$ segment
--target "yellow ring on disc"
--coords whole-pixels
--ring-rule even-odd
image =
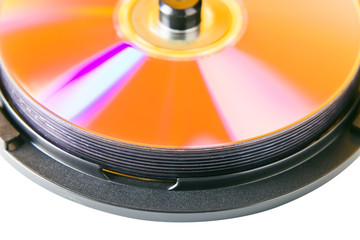
[[[200,32],[197,38],[193,41],[175,40],[170,40],[162,35],[159,19],[158,0],[122,0],[120,4],[115,18],[118,34],[123,38],[151,56],[170,59],[186,60],[201,56],[209,55],[237,42],[244,31],[246,15],[239,0],[208,0],[203,2],[202,13],[202,20],[200,26]]]

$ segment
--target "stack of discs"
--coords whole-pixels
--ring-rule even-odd
[[[0,21],[0,54],[2,75],[2,89],[5,100],[33,130],[57,149],[99,166],[104,170],[133,177],[160,180],[217,176],[246,171],[271,164],[304,148],[325,133],[355,98],[358,84],[355,76],[359,66],[360,32],[358,1],[328,0],[280,0],[262,1],[258,0],[204,1],[204,19],[217,14],[212,4],[224,4],[224,12],[229,3],[235,5],[242,18],[234,22],[231,14],[224,16],[230,30],[222,31],[222,27],[212,28],[220,34],[207,48],[201,45],[206,37],[207,22],[203,19],[198,40],[165,40],[163,45],[148,41],[143,30],[138,30],[136,23],[121,21],[127,17],[131,20],[142,1],[92,0],[40,0],[34,1],[6,0],[1,4]],[[119,16],[125,5],[129,16]],[[147,1],[151,6],[159,1]],[[189,52],[181,56],[182,51]]]

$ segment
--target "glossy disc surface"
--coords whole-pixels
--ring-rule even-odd
[[[189,60],[168,60],[160,57],[150,56],[119,37],[115,26],[118,0],[3,0],[0,14],[0,53],[3,70],[23,91],[51,114],[55,115],[76,127],[106,138],[137,145],[170,148],[200,148],[235,144],[268,136],[306,120],[334,101],[352,82],[359,65],[360,30],[358,1],[349,0],[242,0],[242,7],[247,16],[247,23],[242,37],[220,51]]]

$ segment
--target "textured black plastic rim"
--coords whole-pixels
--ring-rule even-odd
[[[262,211],[278,206],[295,199],[317,188],[337,175],[353,162],[359,156],[360,136],[360,118],[358,112],[358,100],[354,104],[350,111],[317,141],[307,148],[290,157],[294,159],[299,158],[298,164],[287,169],[278,169],[276,174],[255,180],[249,180],[241,183],[226,187],[209,186],[207,190],[183,190],[155,183],[125,178],[118,180],[109,179],[98,167],[85,164],[71,167],[59,162],[45,154],[33,145],[44,140],[39,136],[31,136],[24,130],[15,130],[26,128],[16,115],[4,99],[0,122],[1,129],[0,136],[4,144],[1,153],[12,165],[29,178],[46,188],[64,197],[91,207],[108,212],[139,219],[162,221],[205,221],[237,217]],[[178,179],[177,184],[181,184],[182,179]]]

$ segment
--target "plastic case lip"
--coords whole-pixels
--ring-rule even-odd
[[[12,108],[5,98],[1,94],[0,137],[3,144],[0,152],[10,164],[36,183],[64,197],[87,206],[107,212],[129,217],[147,220],[180,222],[187,221],[207,221],[237,217],[263,211],[283,204],[293,200],[319,187],[340,173],[354,161],[360,154],[360,116],[358,108],[360,98],[357,98],[353,105],[335,125],[325,134],[310,146],[272,166],[268,166],[264,174],[245,174],[237,176],[225,176],[220,179],[178,179],[177,183],[156,183],[106,175],[99,166],[89,164],[85,161],[71,161],[66,162],[66,155],[56,155],[55,151],[51,152],[52,146],[40,137],[25,124]],[[290,159],[291,165],[287,165]]]

